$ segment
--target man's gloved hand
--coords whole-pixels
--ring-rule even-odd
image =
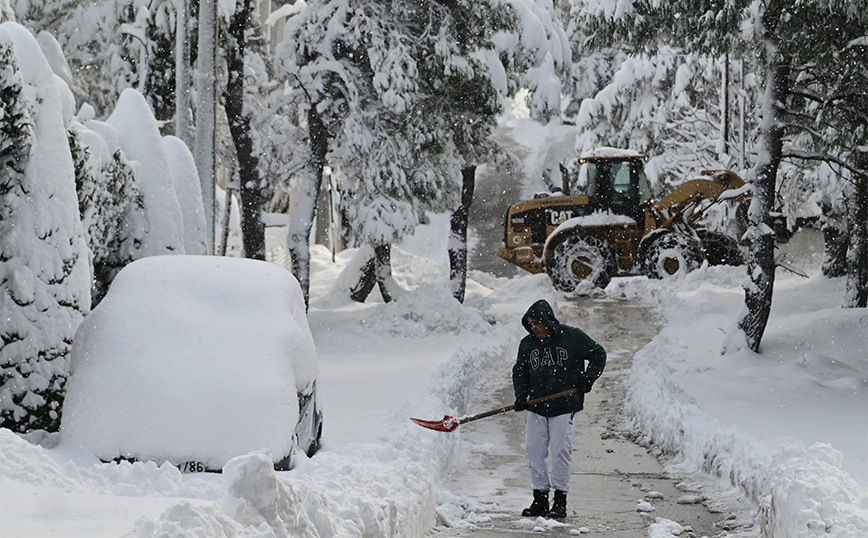
[[[593,382],[583,377],[582,377],[579,382],[577,386],[580,392],[584,393],[588,393],[592,390]]]
[[[527,410],[528,406],[528,400],[526,395],[521,395],[517,397],[514,405],[514,410],[517,412]]]

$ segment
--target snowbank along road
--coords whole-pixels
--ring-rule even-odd
[[[606,372],[586,399],[586,405],[577,422],[567,519],[560,522],[543,518],[522,518],[521,511],[532,499],[529,474],[524,456],[524,414],[510,411],[462,426],[464,450],[457,458],[446,481],[453,493],[468,498],[468,511],[475,514],[460,521],[453,521],[448,514],[439,514],[439,526],[431,532],[432,536],[471,536],[479,538],[508,535],[512,536],[567,535],[587,534],[611,537],[638,538],[649,536],[649,527],[660,518],[676,522],[686,529],[682,537],[727,535],[727,514],[712,513],[703,506],[701,494],[683,489],[677,478],[667,476],[659,462],[642,447],[634,444],[618,426],[623,398],[622,380],[630,369],[633,354],[653,338],[657,331],[654,315],[647,306],[631,302],[583,297],[558,301],[558,315],[563,322],[580,327],[604,346],[609,354]],[[504,357],[504,368],[476,390],[470,406],[479,412],[511,404],[513,400],[510,368],[514,356]]]

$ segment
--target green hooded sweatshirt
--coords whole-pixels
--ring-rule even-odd
[[[550,304],[544,300],[539,300],[532,305],[522,318],[522,324],[529,334],[522,339],[519,345],[517,360],[513,368],[513,382],[516,399],[533,399],[579,387],[579,393],[531,406],[529,410],[543,416],[550,417],[582,410],[584,401],[583,384],[589,386],[603,373],[607,356],[604,348],[581,330],[561,323],[557,319]],[[538,319],[550,327],[553,333],[549,338],[539,339],[531,331],[528,318]]]

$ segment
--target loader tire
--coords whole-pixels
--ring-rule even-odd
[[[562,292],[573,292],[580,283],[586,280],[600,288],[605,288],[609,283],[615,271],[615,260],[612,251],[604,241],[596,237],[573,234],[554,246],[546,266],[546,271],[550,278],[554,287]]]
[[[649,245],[643,260],[643,271],[650,278],[661,279],[685,274],[699,268],[702,264],[704,257],[701,245],[698,241],[689,235],[674,232],[660,235]]]
[[[724,265],[739,266],[744,263],[744,258],[741,250],[736,240],[729,236],[719,232],[704,230],[697,230],[697,234],[700,239],[704,253],[710,265]]]

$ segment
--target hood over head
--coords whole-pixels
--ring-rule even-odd
[[[520,321],[529,334],[533,334],[527,319],[531,318],[541,320],[552,329],[555,333],[560,333],[561,325],[556,317],[550,304],[545,299],[540,299],[531,305]]]

